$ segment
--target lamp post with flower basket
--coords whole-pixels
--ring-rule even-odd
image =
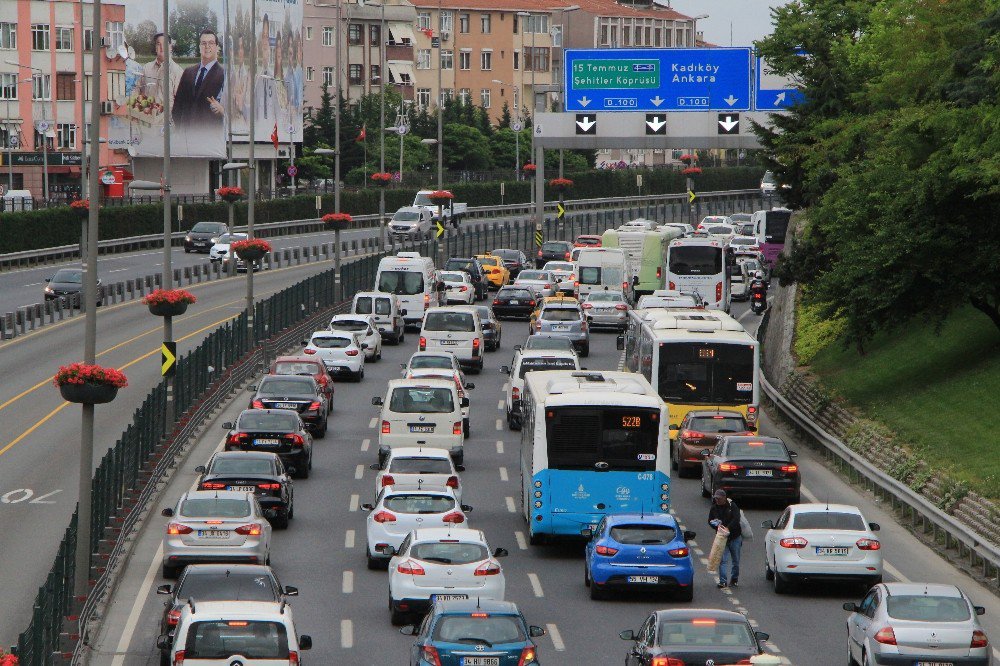
[[[155,316],[168,317],[179,316],[185,313],[189,305],[194,303],[198,300],[194,295],[184,289],[156,289],[141,300],[148,308],[151,314]]]
[[[567,178],[559,177],[549,181],[549,186],[558,196],[558,210],[564,212],[564,196],[574,185],[573,181]],[[560,224],[563,222],[562,212],[557,215],[557,219]]]
[[[392,174],[387,172],[382,171],[371,174],[370,180],[379,188],[379,218],[378,222],[379,234],[379,243],[380,251],[384,250],[385,244],[385,235],[384,231],[385,219],[385,189],[392,183]],[[384,163],[384,150],[381,158]],[[384,131],[383,133],[383,142],[384,140]]]
[[[242,260],[248,265],[248,272],[252,272],[252,268],[251,263],[259,261],[267,254],[272,251],[272,247],[270,243],[263,239],[259,238],[250,238],[232,243],[231,250]]]
[[[448,204],[454,199],[454,195],[448,190],[434,190],[428,195],[428,199],[438,207],[436,223],[438,229],[435,233],[435,255],[440,255],[440,236],[444,233],[443,207]]]
[[[103,367],[98,365],[81,363],[77,362],[66,366],[60,366],[52,381],[58,388],[64,400],[73,403],[91,405],[109,403],[115,398],[119,389],[127,386],[127,377],[117,369]]]
[[[351,215],[343,212],[337,212],[324,215],[321,219],[328,228],[332,228],[335,233],[335,284],[337,288],[335,295],[336,300],[341,300],[341,296],[339,292],[341,280],[341,231],[349,227],[352,221]]]

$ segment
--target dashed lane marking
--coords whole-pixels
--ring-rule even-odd
[[[349,511],[354,512],[358,511],[360,500],[359,494],[351,494],[350,500]]]
[[[504,410],[505,406],[505,401],[502,399],[498,401],[498,410]]]
[[[516,513],[516,509],[513,497],[508,496],[505,497],[505,501],[507,509],[510,513]]]
[[[501,481],[505,482],[509,480],[508,475],[507,468],[502,466],[499,469],[499,474]]]
[[[369,422],[369,426],[370,430],[375,428],[377,423],[377,419],[376,417],[372,417]]]
[[[501,419],[497,419],[495,424],[496,428],[498,431],[503,429],[502,426],[502,421]]]
[[[351,529],[345,531],[344,547],[347,549],[354,548],[355,544],[355,530]]]
[[[341,648],[345,649],[349,649],[353,647],[353,624],[351,619],[345,619],[341,621]]]
[[[526,550],[528,546],[526,540],[524,533],[520,531],[515,531],[515,539],[518,545],[519,549]]]
[[[350,594],[353,592],[354,584],[354,575],[352,571],[343,571],[342,590],[343,594]]]
[[[361,451],[363,452],[367,452],[370,446],[371,441],[369,438],[365,438],[362,442],[361,447]]]
[[[531,584],[534,593],[536,597],[544,597],[544,592],[541,585],[539,578],[536,573],[528,573],[527,575]]]
[[[811,492],[808,488],[803,485],[800,489],[802,495],[806,497],[809,501],[814,503],[818,503],[819,501],[816,495]]]
[[[496,442],[496,449],[498,454],[503,454],[504,452],[504,443],[501,439]]]
[[[905,583],[911,582],[909,578],[906,576],[888,561],[883,560],[883,569],[897,580],[897,581]]]
[[[694,552],[699,556],[703,556],[704,555],[704,551],[702,549],[698,548],[693,548]]]
[[[355,471],[355,480],[359,480],[363,478],[364,470],[364,465],[358,464]]]
[[[545,626],[552,641],[554,649],[557,651],[565,651],[565,645],[563,641],[557,625],[553,623],[550,623]]]

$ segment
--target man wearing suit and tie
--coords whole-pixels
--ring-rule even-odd
[[[173,121],[180,125],[222,126],[224,113],[221,97],[225,81],[223,66],[218,61],[219,48],[217,34],[208,28],[201,32],[199,39],[200,62],[185,69],[176,90],[173,109]]]

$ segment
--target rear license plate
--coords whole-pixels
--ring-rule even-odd
[[[434,433],[435,425],[410,425],[409,429],[411,433]]]
[[[914,666],[955,666],[954,662],[938,662],[918,661]]]
[[[844,556],[848,555],[850,550],[849,547],[815,547],[816,555],[824,556],[822,555],[835,556]]]
[[[570,326],[568,325],[553,325],[552,328],[553,331],[568,331],[570,330]]]
[[[751,469],[747,471],[746,476],[751,477],[773,477],[773,470],[765,469],[759,470]]]
[[[198,530],[197,534],[199,538],[212,539],[226,539],[230,538],[230,530]]]
[[[519,301],[515,299],[513,299],[507,302],[510,305],[518,305],[519,303]]]
[[[442,340],[438,343],[443,346],[450,346],[457,345],[459,341],[451,340]]]
[[[279,409],[297,409],[298,405],[291,403],[286,403],[276,403],[274,408]]]
[[[464,594],[436,594],[431,596],[431,601],[434,602],[439,601],[460,600],[464,600],[468,599],[468,595]]]
[[[254,493],[256,490],[256,486],[227,486],[227,490],[229,491]]]
[[[655,584],[659,583],[659,576],[630,576],[626,579],[628,583],[651,584]]]
[[[254,439],[253,442],[254,446],[280,446],[280,440],[273,438],[266,438],[264,439]]]
[[[461,666],[500,666],[500,657],[464,657],[461,662]]]

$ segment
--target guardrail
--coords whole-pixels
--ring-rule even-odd
[[[818,443],[826,458],[831,461],[854,483],[859,483],[908,521],[911,528],[933,539],[935,543],[942,543],[947,551],[954,550],[960,560],[966,560],[970,567],[981,571],[982,576],[995,592],[1000,592],[1000,548],[986,540],[964,524],[935,505],[925,497],[876,466],[826,430],[790,401],[761,374],[761,384],[766,396],[785,418]],[[770,318],[769,308],[758,330],[758,339],[762,339]]]
[[[761,203],[759,189],[701,193],[693,206],[687,206],[687,194],[657,195],[594,199],[577,199],[564,202],[567,211],[600,210],[633,206],[671,206],[674,218],[679,217],[683,209],[694,219],[699,219],[704,214],[722,214],[752,209]],[[0,272],[44,264],[57,263],[80,257],[80,246],[76,244],[0,255]],[[255,225],[255,234],[262,237],[273,237],[325,231],[325,225],[317,218],[260,224]],[[99,241],[98,254],[113,254],[163,246],[163,233]],[[533,204],[507,204],[468,208],[467,218],[476,219],[530,215],[535,212]],[[354,216],[355,228],[373,228],[378,226],[378,214]],[[173,246],[182,245],[186,231],[172,233]],[[555,213],[556,201],[545,203],[546,213]],[[233,231],[246,230],[242,225]]]

